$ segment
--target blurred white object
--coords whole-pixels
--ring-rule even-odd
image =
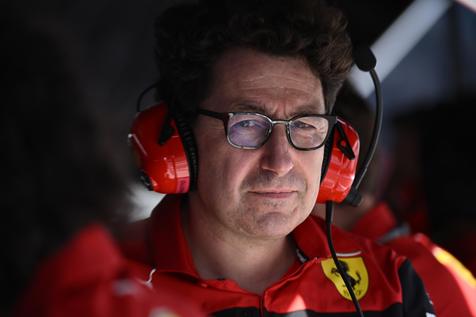
[[[132,220],[140,220],[149,217],[149,216],[153,209],[162,199],[166,195],[151,191],[150,191],[143,186],[143,184],[135,183],[131,184],[132,200],[134,209],[132,215]]]
[[[448,0],[415,0],[379,38],[371,47],[372,50],[377,59],[376,71],[382,81],[400,62],[423,37],[429,30],[449,8],[453,2]],[[352,85],[362,97],[368,98],[374,90],[374,86],[368,75],[354,66],[350,74],[350,81]]]
[[[476,12],[476,0],[457,0],[457,2],[461,3],[461,4],[466,6],[468,8]]]

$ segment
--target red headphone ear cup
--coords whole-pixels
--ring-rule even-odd
[[[325,145],[320,187],[317,199],[317,203],[323,203],[327,201],[342,202],[346,197],[350,190],[355,177],[360,147],[360,141],[357,132],[347,123],[339,118],[337,123],[331,134],[330,139]]]
[[[177,124],[176,120],[170,117],[168,107],[162,103],[146,109],[138,113],[135,118],[129,135],[129,141],[133,150],[137,157],[142,176],[145,181],[145,185],[151,190],[162,193],[184,193],[190,190],[191,177],[195,172],[189,163],[188,158],[185,147],[193,137],[189,136],[190,132],[185,132],[185,146],[181,135],[178,127],[179,125],[181,130],[185,130],[182,123]],[[196,161],[196,154],[193,159]]]

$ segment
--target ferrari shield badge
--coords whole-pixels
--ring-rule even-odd
[[[368,289],[369,283],[367,270],[363,260],[361,257],[350,257],[348,258],[338,258],[341,265],[347,274],[354,293],[357,299],[359,300],[364,297]],[[332,258],[330,258],[321,262],[323,270],[327,278],[333,282],[341,296],[349,300],[352,300],[348,290]]]

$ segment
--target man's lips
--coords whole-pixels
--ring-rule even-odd
[[[292,196],[297,193],[297,190],[289,189],[271,189],[269,190],[254,190],[248,191],[252,194],[257,195],[264,198],[270,198],[281,199],[288,198]]]

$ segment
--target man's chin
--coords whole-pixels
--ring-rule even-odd
[[[272,238],[279,238],[287,236],[299,223],[298,219],[296,214],[288,214],[281,212],[274,211],[264,213],[258,216],[256,220],[256,226],[260,236]]]

